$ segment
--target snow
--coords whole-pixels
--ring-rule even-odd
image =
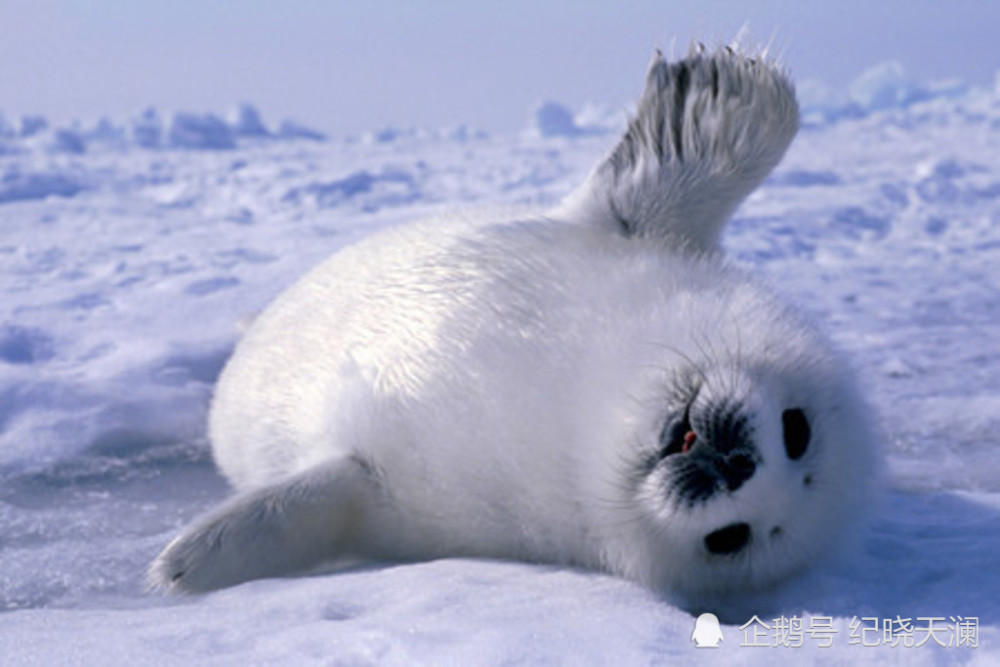
[[[59,129],[54,134],[50,149],[51,151],[75,154],[83,154],[86,150],[86,145],[79,133],[69,129]]]
[[[326,136],[322,133],[305,126],[293,120],[287,119],[280,124],[278,132],[278,136],[289,139],[308,139],[316,141],[322,141],[326,140]]]
[[[230,117],[232,128],[235,134],[242,137],[265,137],[270,135],[270,132],[264,123],[257,109],[251,105],[243,103],[232,113]]]
[[[77,194],[84,187],[73,176],[54,171],[50,172],[46,171],[30,173],[21,172],[19,166],[15,165],[5,170],[0,181],[0,204],[22,200],[42,200],[52,197],[71,197]]]
[[[413,564],[364,563],[335,574],[254,582],[205,596],[166,598],[143,591],[144,567],[182,525],[226,496],[228,488],[211,464],[203,428],[212,387],[244,324],[280,291],[327,255],[380,228],[459,206],[551,204],[577,184],[614,140],[605,132],[484,134],[463,126],[441,131],[395,131],[387,142],[334,137],[323,141],[291,123],[270,134],[257,111],[246,105],[227,121],[214,115],[148,112],[130,120],[103,119],[89,129],[31,121],[32,133],[1,130],[0,167],[0,664],[238,664],[589,663],[644,664],[696,659],[712,663],[771,664],[777,657],[825,663],[994,664],[1000,653],[1000,289],[1000,98],[992,91],[911,83],[899,68],[885,65],[858,79],[849,97],[816,87],[806,112],[815,111],[776,173],[738,211],[724,241],[732,255],[809,310],[852,359],[882,420],[888,471],[887,491],[855,553],[827,563],[778,591],[734,604],[723,619],[724,643],[715,651],[696,650],[690,640],[695,618],[649,591],[605,575],[546,565],[453,559]],[[860,647],[860,618],[977,618],[979,647]],[[755,613],[763,620],[798,617],[807,625],[829,619],[835,634],[828,650],[806,636],[803,648],[743,648],[741,626]],[[586,125],[563,106],[574,129]]]
[[[570,137],[580,135],[580,130],[576,125],[571,111],[558,103],[549,101],[541,103],[534,113],[534,120],[536,131],[540,137],[555,137],[559,136]]]
[[[866,110],[874,111],[897,107],[905,106],[919,97],[919,91],[906,76],[902,65],[897,62],[893,61],[878,65],[865,71],[852,84],[850,90],[850,98]]]
[[[221,150],[235,148],[235,139],[233,131],[223,120],[212,114],[196,114],[185,112],[179,112],[173,116],[168,133],[168,143],[171,147],[212,150]]]
[[[48,122],[44,117],[37,115],[30,115],[22,118],[20,124],[18,135],[23,138],[33,136],[48,128]]]
[[[539,104],[534,110],[530,132],[534,136],[547,138],[556,137],[578,137],[590,134],[602,134],[610,130],[609,126],[614,127],[618,124],[608,117],[608,112],[593,105],[585,106],[579,113],[575,114],[567,107],[557,102],[551,101],[546,101]],[[624,121],[624,115],[619,119]]]

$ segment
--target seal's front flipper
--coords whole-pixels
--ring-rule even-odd
[[[364,525],[378,504],[378,485],[376,476],[370,467],[356,457],[344,457],[321,464],[274,484],[236,496],[197,522],[169,544],[149,568],[148,579],[151,586],[172,591],[204,591],[226,587],[252,579],[297,573],[346,553],[347,545],[356,550],[363,542]]]
[[[798,108],[792,83],[776,65],[765,58],[724,47],[711,54],[695,47],[686,58],[669,65],[658,51],[648,70],[646,87],[624,137],[565,204],[574,219],[583,218],[614,229],[627,236],[666,242],[671,247],[702,252],[716,251],[723,227],[736,208],[779,162],[798,129]]]

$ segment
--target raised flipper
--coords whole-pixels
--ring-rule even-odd
[[[377,477],[371,467],[356,457],[344,457],[321,464],[274,484],[236,496],[195,523],[168,545],[152,564],[147,575],[150,586],[171,591],[204,591],[226,587],[252,579],[297,573],[337,557],[356,554],[363,550],[365,525],[382,504]]]
[[[589,220],[618,231],[624,235],[666,243],[671,247],[702,252],[716,251],[721,233],[733,211],[779,162],[798,129],[798,108],[792,84],[782,71],[763,56],[747,54],[725,47],[710,53],[697,46],[684,59],[669,65],[658,51],[649,68],[645,89],[635,115],[620,142],[593,171],[586,182],[566,200],[567,218]]]

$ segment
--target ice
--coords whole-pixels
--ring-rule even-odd
[[[0,182],[0,204],[26,200],[43,200],[50,197],[72,197],[83,189],[84,185],[71,175],[66,174],[55,171],[23,172],[19,167],[5,169]]]
[[[905,106],[919,98],[920,92],[917,86],[908,79],[901,64],[894,61],[878,65],[865,71],[851,84],[850,91],[851,99],[867,111],[876,111]]]
[[[21,118],[19,129],[17,133],[19,137],[26,138],[34,136],[46,130],[49,126],[47,119],[38,115],[28,115]]]
[[[723,241],[735,262],[749,267],[810,313],[847,354],[882,420],[888,486],[857,549],[779,590],[734,604],[722,628],[725,642],[713,653],[692,648],[693,617],[650,591],[601,574],[548,565],[453,559],[418,564],[360,563],[342,572],[250,583],[214,594],[176,599],[145,593],[144,567],[180,527],[227,496],[227,485],[211,464],[204,423],[214,384],[245,324],[285,287],[331,253],[387,226],[456,207],[553,204],[583,179],[628,115],[595,106],[576,115],[559,104],[531,122],[536,133],[485,134],[467,127],[423,131],[393,130],[389,142],[329,138],[287,121],[273,135],[326,141],[263,140],[261,115],[246,104],[228,122],[210,114],[167,114],[151,109],[133,118],[43,127],[26,137],[9,121],[0,127],[0,664],[288,664],[537,663],[654,664],[697,660],[717,664],[769,664],[787,656],[799,662],[907,664],[992,664],[1000,654],[1000,453],[1000,133],[996,95],[957,84],[928,85],[911,82],[901,68],[887,64],[869,71],[852,88],[853,102],[836,90],[801,88],[804,112],[815,118],[767,183],[739,209]],[[977,617],[979,648],[854,646],[853,618]],[[742,648],[740,625],[752,616],[832,619],[833,648]]]
[[[235,140],[232,129],[220,118],[212,114],[199,114],[187,112],[179,112],[174,114],[168,130],[167,141],[171,147],[180,148],[212,150],[222,150],[235,148]]]
[[[393,127],[386,127],[381,129],[363,134],[362,139],[365,143],[380,143],[382,144],[394,142],[402,138],[407,138],[415,136],[416,132],[413,130],[404,130]]]
[[[69,129],[59,129],[55,131],[50,147],[54,152],[78,155],[86,152],[86,145],[84,139],[79,132]]]
[[[308,201],[321,208],[333,208],[349,202],[358,202],[363,210],[371,212],[385,206],[397,206],[413,202],[420,198],[420,192],[414,176],[400,168],[386,168],[377,173],[371,173],[365,170],[354,172],[341,178],[326,182],[317,182],[291,189],[284,197],[283,201],[299,204]]]
[[[803,126],[808,128],[846,118],[857,118],[863,116],[866,112],[864,108],[855,102],[851,101],[840,91],[822,81],[815,79],[808,79],[796,84],[796,91],[800,106],[800,112]]]
[[[857,119],[873,113],[906,108],[912,105],[940,100],[957,100],[979,94],[959,78],[923,83],[910,78],[901,64],[895,61],[888,61],[866,69],[852,81],[846,95],[819,79],[807,79],[796,85],[804,126],[808,128],[848,118]]]
[[[125,138],[126,133],[124,127],[117,125],[112,119],[105,117],[101,117],[90,130],[84,132],[83,137],[86,140],[110,143],[116,143],[120,144]]]
[[[624,108],[615,108],[610,106],[586,102],[574,116],[574,124],[588,134],[619,133],[625,130],[628,115]]]
[[[624,129],[624,115],[619,116],[606,108],[591,104],[584,107],[579,113],[574,115],[570,109],[556,102],[546,101],[538,105],[533,112],[529,135],[540,137],[577,137],[603,134],[613,130]]]
[[[280,138],[289,139],[304,139],[316,141],[326,141],[326,135],[318,131],[308,127],[293,120],[286,119],[281,122],[277,134]]]
[[[449,141],[460,142],[465,142],[485,139],[488,135],[485,131],[471,127],[463,124],[457,126],[442,129],[441,137]]]
[[[265,137],[270,136],[270,132],[264,124],[259,113],[256,108],[251,105],[244,103],[239,106],[231,116],[230,123],[234,133],[239,137]]]
[[[533,117],[533,128],[540,137],[573,137],[581,134],[581,129],[576,125],[573,113],[563,105],[549,100],[540,104],[534,112]]]
[[[0,112],[0,139],[9,139],[17,135],[15,129],[2,112]]]
[[[130,136],[132,141],[138,146],[145,148],[158,148],[161,146],[163,130],[163,125],[158,112],[151,108],[144,111],[140,117],[132,121],[130,128]]]

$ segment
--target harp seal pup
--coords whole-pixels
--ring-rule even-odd
[[[439,218],[373,235],[327,260],[280,296],[249,328],[218,381],[208,427],[215,461],[239,493],[183,531],[156,559],[149,571],[150,584],[173,591],[207,591],[258,578],[294,574],[341,558],[410,559],[479,556],[568,564],[624,576],[697,607],[710,598],[769,588],[808,566],[844,539],[864,514],[877,462],[872,419],[847,365],[810,321],[723,257],[718,240],[728,217],[780,160],[798,128],[798,107],[786,73],[764,57],[727,48],[694,50],[676,63],[654,56],[636,113],[622,139],[562,203],[547,212]]]

